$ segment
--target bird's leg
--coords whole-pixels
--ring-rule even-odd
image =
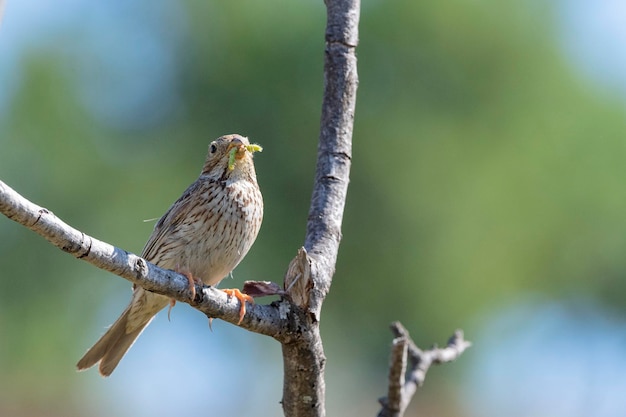
[[[245,302],[248,301],[254,305],[254,298],[247,294],[242,293],[239,289],[222,289],[228,296],[237,298],[240,302],[240,311],[238,325],[242,322],[244,315],[245,317],[246,309]]]
[[[188,279],[189,283],[188,288],[191,293],[191,297],[190,298],[192,302],[195,299],[196,293],[195,285],[198,284],[202,285],[202,281],[193,277],[192,273],[186,269],[182,269],[177,264],[177,267],[176,272],[177,272],[183,275]]]
[[[188,279],[189,283],[189,290],[192,294],[190,298],[192,302],[196,295],[195,285],[200,283],[200,281],[193,278],[193,275],[189,271],[182,269],[177,265],[177,267],[175,271],[183,275]],[[176,303],[176,299],[171,299],[170,302],[168,312],[168,320],[170,320],[170,314],[172,309]]]

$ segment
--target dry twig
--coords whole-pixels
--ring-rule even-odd
[[[390,327],[396,337],[393,341],[389,374],[389,387],[387,396],[379,400],[382,407],[377,417],[402,417],[418,387],[422,386],[425,380],[426,374],[432,364],[440,364],[454,361],[472,344],[464,339],[462,330],[457,330],[449,340],[445,348],[434,347],[428,350],[422,350],[415,345],[408,332],[400,322],[393,322]],[[411,366],[407,375],[407,355]]]

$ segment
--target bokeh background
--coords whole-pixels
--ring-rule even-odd
[[[457,327],[475,344],[457,363],[433,368],[406,415],[459,417],[626,416],[626,84],[626,4],[620,0],[363,1],[358,52],[360,81],[354,136],[353,168],[335,282],[324,306],[322,328],[327,357],[328,415],[373,417],[378,409],[377,398],[385,393],[391,321],[401,319],[419,345],[443,344]],[[225,286],[241,286],[245,279],[279,281],[303,240],[314,169],[321,103],[325,13],[322,1],[74,0],[8,0],[0,30],[0,179],[84,232],[131,251],[140,252],[154,222],[198,175],[210,139],[236,131],[265,146],[256,159],[259,181],[265,197],[266,217],[256,245]],[[170,416],[175,415],[280,416],[282,367],[279,343],[216,320],[210,332],[205,318],[184,304],[175,307],[170,321],[161,313],[108,380],[100,378],[95,370],[76,374],[74,363],[123,309],[130,297],[129,283],[62,253],[25,228],[0,217],[0,416]]]

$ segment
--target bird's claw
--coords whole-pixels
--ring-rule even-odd
[[[223,291],[230,297],[236,297],[240,302],[240,307],[239,320],[237,325],[240,325],[245,315],[246,311],[246,306],[245,302],[247,301],[254,304],[254,298],[247,294],[242,293],[239,289],[225,289],[221,291]]]

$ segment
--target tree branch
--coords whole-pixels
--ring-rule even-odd
[[[449,340],[446,348],[437,348],[436,346],[429,350],[424,351],[418,348],[412,340],[408,332],[400,322],[393,322],[390,327],[396,337],[393,342],[390,364],[388,395],[379,400],[382,407],[377,417],[402,417],[418,387],[423,385],[427,373],[431,365],[451,362],[457,359],[465,350],[471,346],[471,342],[464,340],[462,330],[457,330]],[[411,367],[406,378],[407,352],[410,360]]]
[[[321,304],[329,289],[334,271],[341,235],[341,227],[349,179],[352,149],[352,137],[357,88],[358,84],[357,63],[355,50],[358,42],[358,28],[360,5],[360,0],[326,0],[327,12],[327,21],[324,78],[324,91],[321,118],[315,181],[309,213],[304,247],[313,260],[316,271],[313,276],[315,290],[311,295],[311,312],[319,316]]]
[[[239,304],[237,300],[230,299],[226,294],[212,287],[196,285],[196,299],[190,300],[189,281],[184,275],[158,267],[138,256],[87,235],[69,226],[50,211],[31,202],[0,180],[0,212],[9,218],[39,234],[54,245],[75,257],[90,263],[95,266],[120,276],[148,290],[188,304],[210,317],[217,318],[236,324],[239,319]],[[278,303],[270,305],[254,305],[249,307],[241,325],[244,329],[281,339],[285,319],[280,317]]]
[[[283,409],[286,416],[309,417],[321,417],[325,415],[325,384],[324,380],[325,358],[319,330],[319,320],[322,303],[330,288],[334,272],[341,235],[341,227],[348,185],[351,162],[352,134],[358,81],[355,48],[358,42],[358,26],[361,0],[326,0],[327,18],[324,76],[324,89],[315,180],[309,213],[304,246],[292,262],[285,278],[287,297],[291,300],[293,309],[288,316],[288,332],[299,336],[282,343],[284,364]]]

